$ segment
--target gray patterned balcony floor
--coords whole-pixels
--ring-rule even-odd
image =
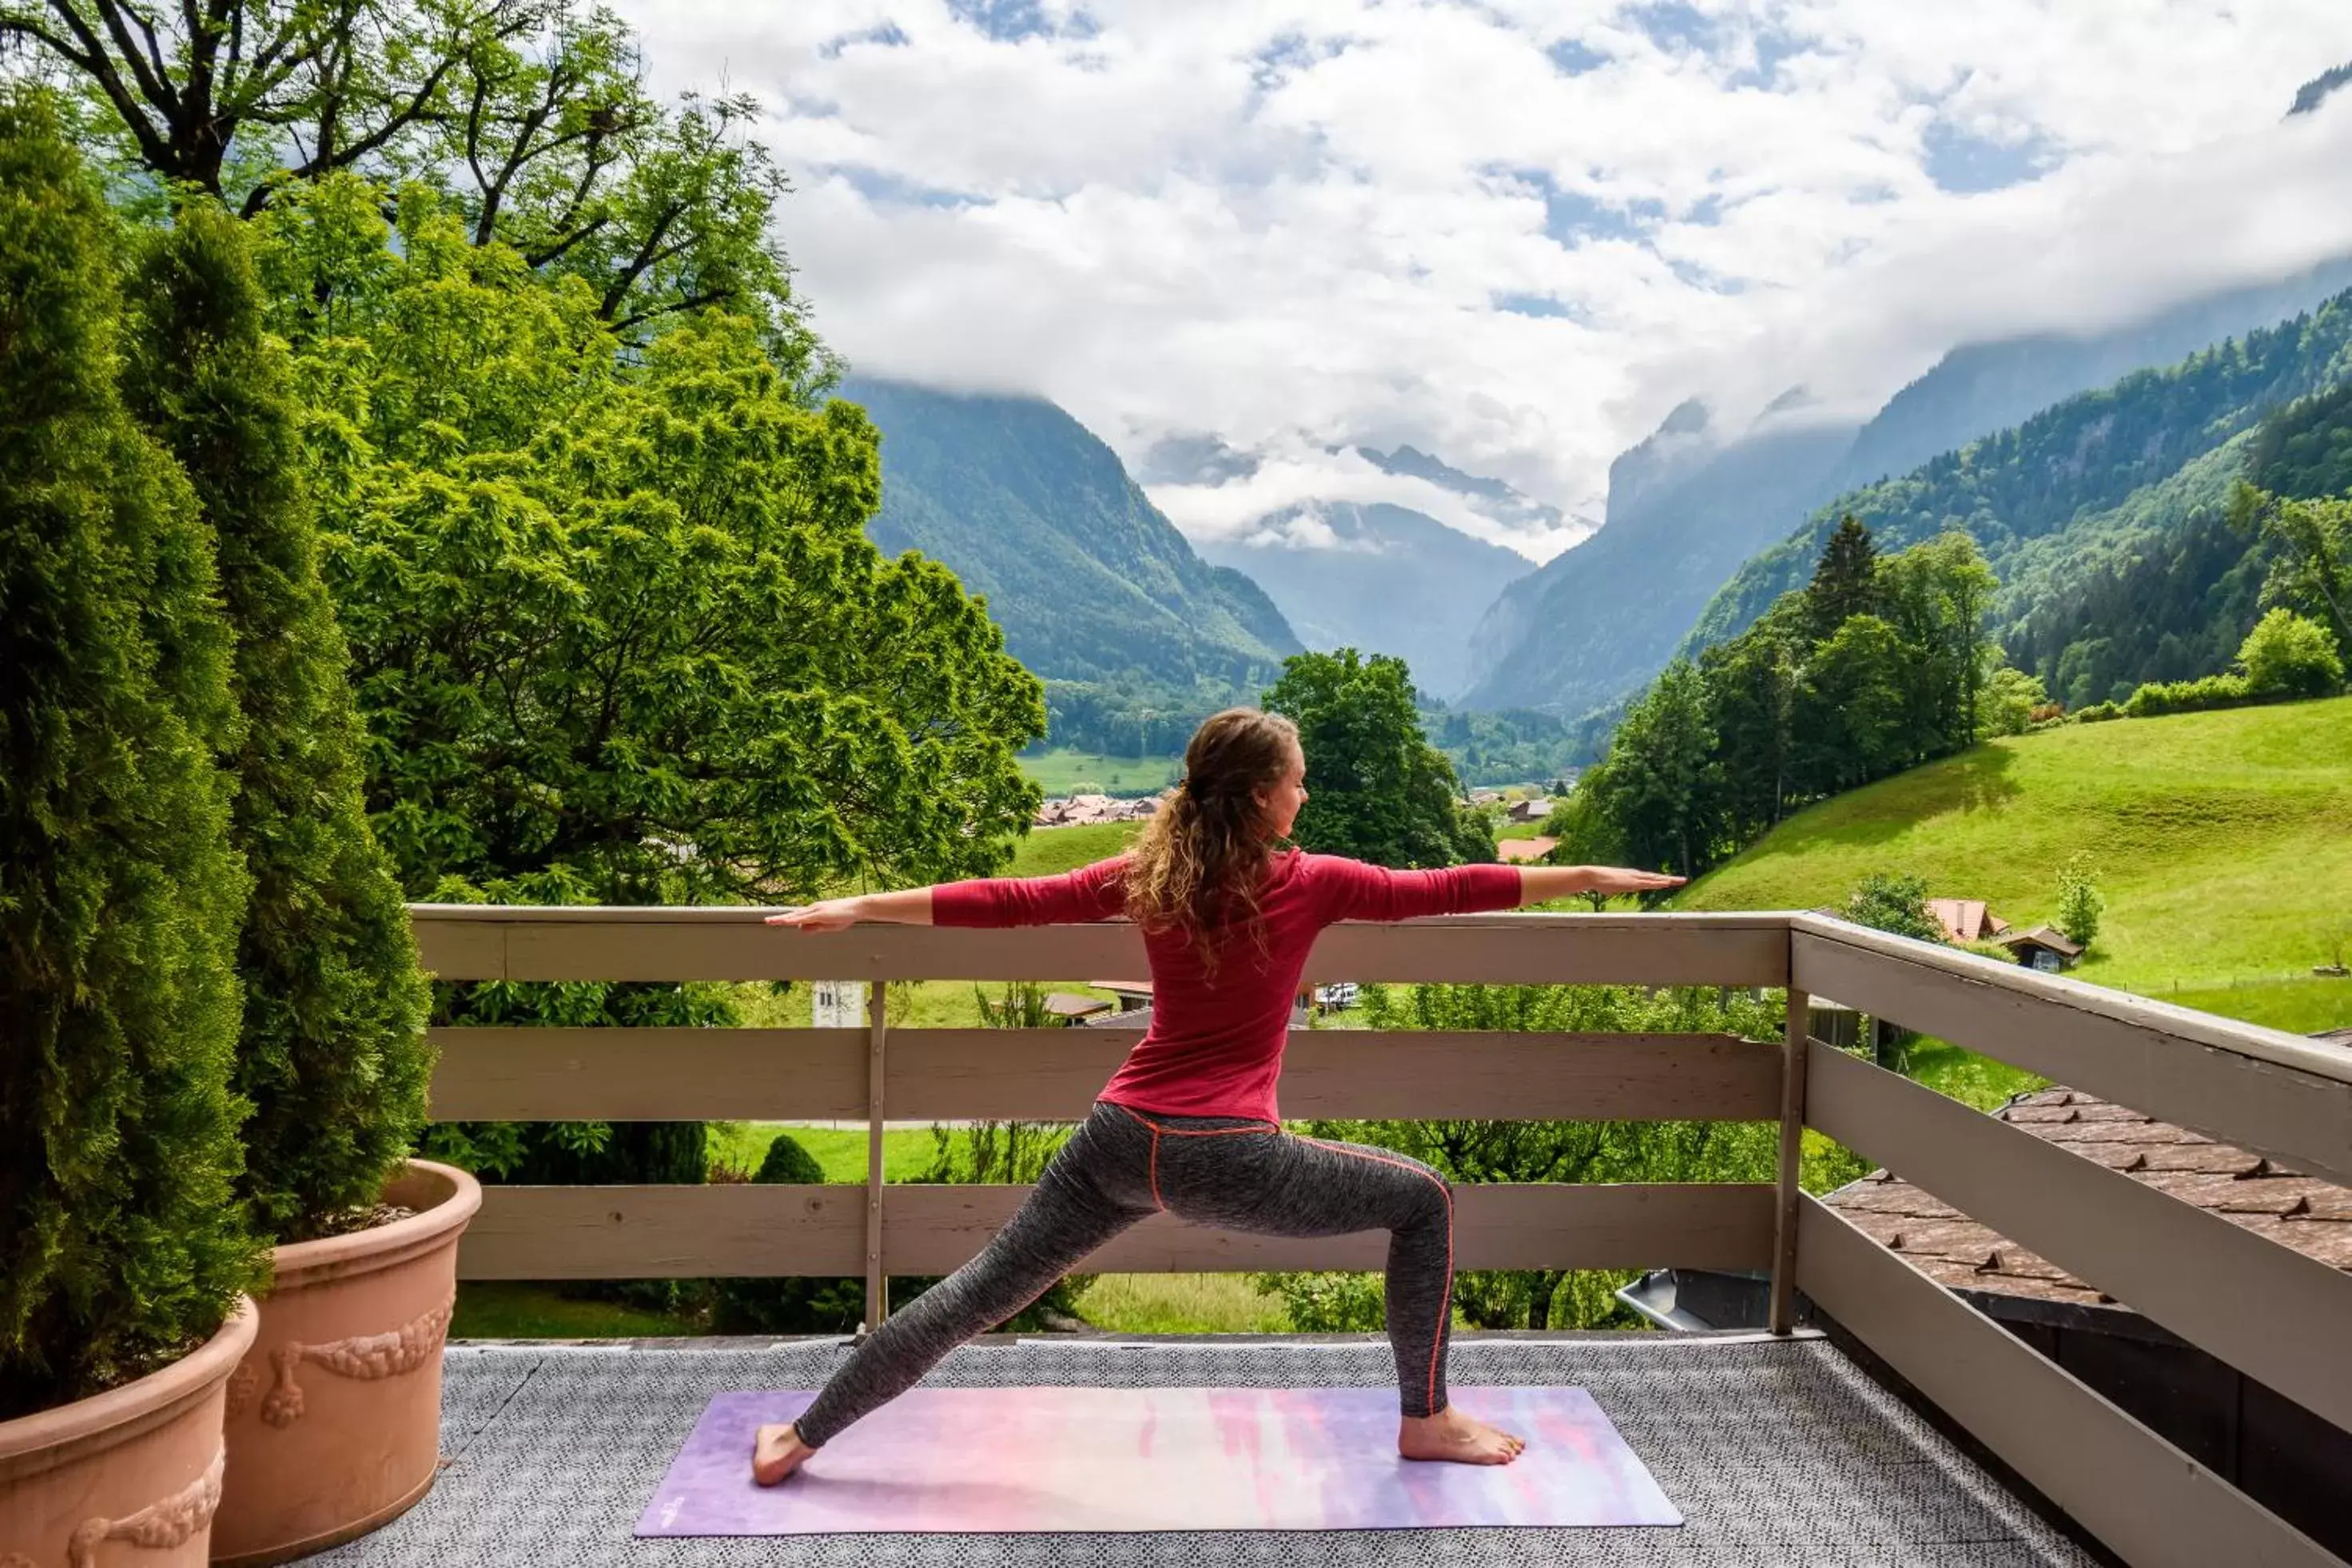
[[[446,1352],[444,1469],[433,1491],[409,1513],[371,1536],[307,1560],[338,1568],[671,1568],[788,1563],[838,1568],[1245,1563],[1293,1568],[1344,1564],[1601,1564],[1628,1568],[2094,1568],[2094,1562],[1822,1339],[1763,1340],[1647,1335],[1534,1340],[1460,1339],[1449,1362],[1456,1384],[1580,1384],[1593,1394],[1687,1521],[1680,1529],[1515,1530],[1048,1535],[894,1535],[637,1541],[631,1528],[710,1396],[720,1390],[814,1386],[844,1353],[837,1341],[717,1342],[660,1347],[458,1343]],[[1367,1385],[1390,1380],[1390,1354],[1381,1343],[1223,1341],[1134,1345],[1079,1340],[975,1343],[952,1354],[929,1380],[940,1385],[1255,1386]]]

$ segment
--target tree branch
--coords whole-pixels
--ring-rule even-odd
[[[180,130],[179,112],[183,105],[169,89],[168,81],[150,74],[139,56],[137,46],[122,19],[121,8],[113,0],[95,0],[97,9],[124,63],[128,66],[141,94],[164,116],[176,133]],[[53,8],[66,10],[66,0],[52,0]]]
[[[635,313],[613,324],[613,331],[617,333],[662,315],[691,310],[735,298],[740,291],[733,289],[710,289],[686,296],[677,300]]]
[[[83,52],[77,56],[56,37],[26,20],[11,25],[41,37],[70,62],[86,70],[109,100],[140,147],[142,156],[158,171],[171,169],[171,144],[157,132],[117,69],[105,47],[84,17],[73,9],[69,0],[48,0],[49,7],[80,43]]]

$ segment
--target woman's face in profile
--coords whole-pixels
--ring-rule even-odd
[[[1308,798],[1305,784],[1306,764],[1302,752],[1294,747],[1286,768],[1275,784],[1258,790],[1255,795],[1264,815],[1264,823],[1268,839],[1280,839],[1288,837],[1299,810]]]

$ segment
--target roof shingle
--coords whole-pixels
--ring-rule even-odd
[[[2071,1089],[2057,1087],[2018,1098],[1991,1114],[2027,1132],[2236,1223],[2336,1268],[2352,1269],[2352,1190],[2292,1171],[2278,1163]],[[2080,1305],[2114,1305],[2113,1299],[1883,1169],[1832,1193],[1823,1200],[1866,1234],[1949,1288]]]

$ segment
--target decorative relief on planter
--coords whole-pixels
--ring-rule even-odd
[[[226,1391],[225,1418],[234,1419],[251,1405],[259,1388],[259,1375],[249,1359],[239,1366],[227,1382]],[[7,1568],[7,1564],[0,1563],[0,1568]]]
[[[272,1350],[270,1357],[276,1375],[274,1385],[262,1402],[261,1417],[276,1428],[289,1426],[304,1415],[304,1394],[294,1375],[303,1361],[314,1362],[341,1375],[361,1381],[381,1380],[414,1371],[439,1351],[454,1311],[455,1293],[447,1300],[394,1330],[320,1344],[289,1342]]]
[[[179,1547],[209,1525],[221,1501],[226,1448],[223,1446],[200,1477],[181,1491],[121,1520],[89,1519],[78,1527],[68,1541],[68,1568],[95,1568],[97,1547],[109,1541],[121,1541],[142,1548],[163,1550]]]

